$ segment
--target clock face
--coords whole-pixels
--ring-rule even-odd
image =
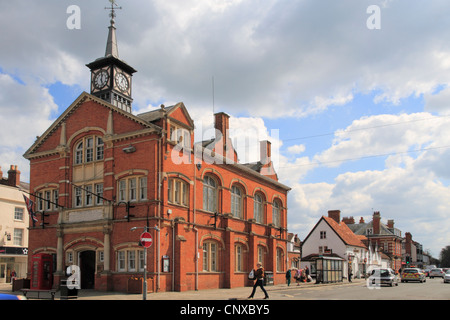
[[[108,71],[102,70],[96,74],[94,80],[94,84],[96,88],[100,89],[104,87],[105,87],[108,82],[109,76],[107,72]]]
[[[128,80],[124,74],[122,73],[117,73],[115,77],[116,83],[118,87],[121,91],[127,91],[129,86]]]

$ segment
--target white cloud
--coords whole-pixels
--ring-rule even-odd
[[[42,134],[50,125],[52,121],[49,120],[51,113],[58,109],[47,89],[43,88],[36,83],[22,84],[13,79],[10,75],[0,73],[0,128],[2,128],[2,133],[0,136],[0,144],[1,164],[2,168],[9,168],[10,165],[18,165],[21,172],[23,181],[29,181],[29,163],[22,156],[25,151],[31,146],[36,136]]]
[[[436,94],[429,93],[424,95],[425,103],[425,110],[427,110],[431,112],[437,112],[440,114],[445,115],[449,115],[450,113],[450,87],[448,87]],[[450,60],[450,57],[447,59]],[[450,66],[450,61],[449,64]]]
[[[380,155],[399,154],[435,147],[450,146],[450,140],[447,138],[450,133],[449,125],[450,119],[446,117],[437,117],[427,113],[415,113],[413,114],[387,115],[387,114],[362,118],[354,121],[351,125],[344,129],[336,132],[333,144],[330,148],[315,156],[314,160],[321,162],[328,166],[337,166],[341,164],[341,160],[358,160],[361,158]]]
[[[441,181],[450,180],[450,171],[447,165],[450,161],[449,119],[445,117],[437,117],[427,113],[387,115],[367,117],[354,121],[348,128],[336,132],[333,146],[317,155],[313,160],[319,160],[328,166],[338,166],[342,162],[331,162],[338,159],[354,159],[362,155],[394,153],[385,159],[385,169],[347,172],[337,175],[332,184],[323,183],[295,185],[290,195],[290,223],[295,224],[309,216],[317,219],[322,215],[326,215],[328,210],[337,209],[341,210],[343,216],[370,216],[374,210],[380,211],[384,219],[395,219],[396,225],[404,233],[411,232],[415,240],[421,242],[437,256],[440,249],[448,244],[447,228],[450,224],[448,213],[450,187]],[[302,227],[299,231],[306,236],[309,231]],[[420,152],[402,153],[422,148]]]
[[[301,144],[302,145],[295,145],[288,147],[287,152],[293,154],[300,154],[304,152],[306,148],[305,145]]]

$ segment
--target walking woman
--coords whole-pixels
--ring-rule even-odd
[[[254,296],[257,286],[258,286],[261,288],[265,295],[265,298],[263,299],[268,299],[269,297],[265,289],[264,288],[264,270],[261,263],[258,262],[257,264],[257,268],[255,272],[255,278],[256,280],[251,294],[248,298],[248,299],[252,299]]]

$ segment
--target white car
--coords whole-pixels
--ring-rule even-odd
[[[391,268],[377,268],[372,270],[371,274],[369,277],[367,282],[368,286],[375,285],[379,285],[386,284],[392,287],[393,285],[398,286],[399,280],[399,278]]]
[[[444,274],[445,274],[442,268],[434,268],[436,269],[431,269],[430,274],[429,272],[429,277],[432,278],[436,277],[440,277],[444,278]]]
[[[446,273],[445,272],[443,279],[445,284],[446,283],[450,283],[450,269],[448,269]]]

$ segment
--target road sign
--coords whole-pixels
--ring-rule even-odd
[[[141,243],[145,248],[149,248],[152,244],[153,241],[152,238],[151,234],[147,232],[145,232],[141,234],[140,239]]]

